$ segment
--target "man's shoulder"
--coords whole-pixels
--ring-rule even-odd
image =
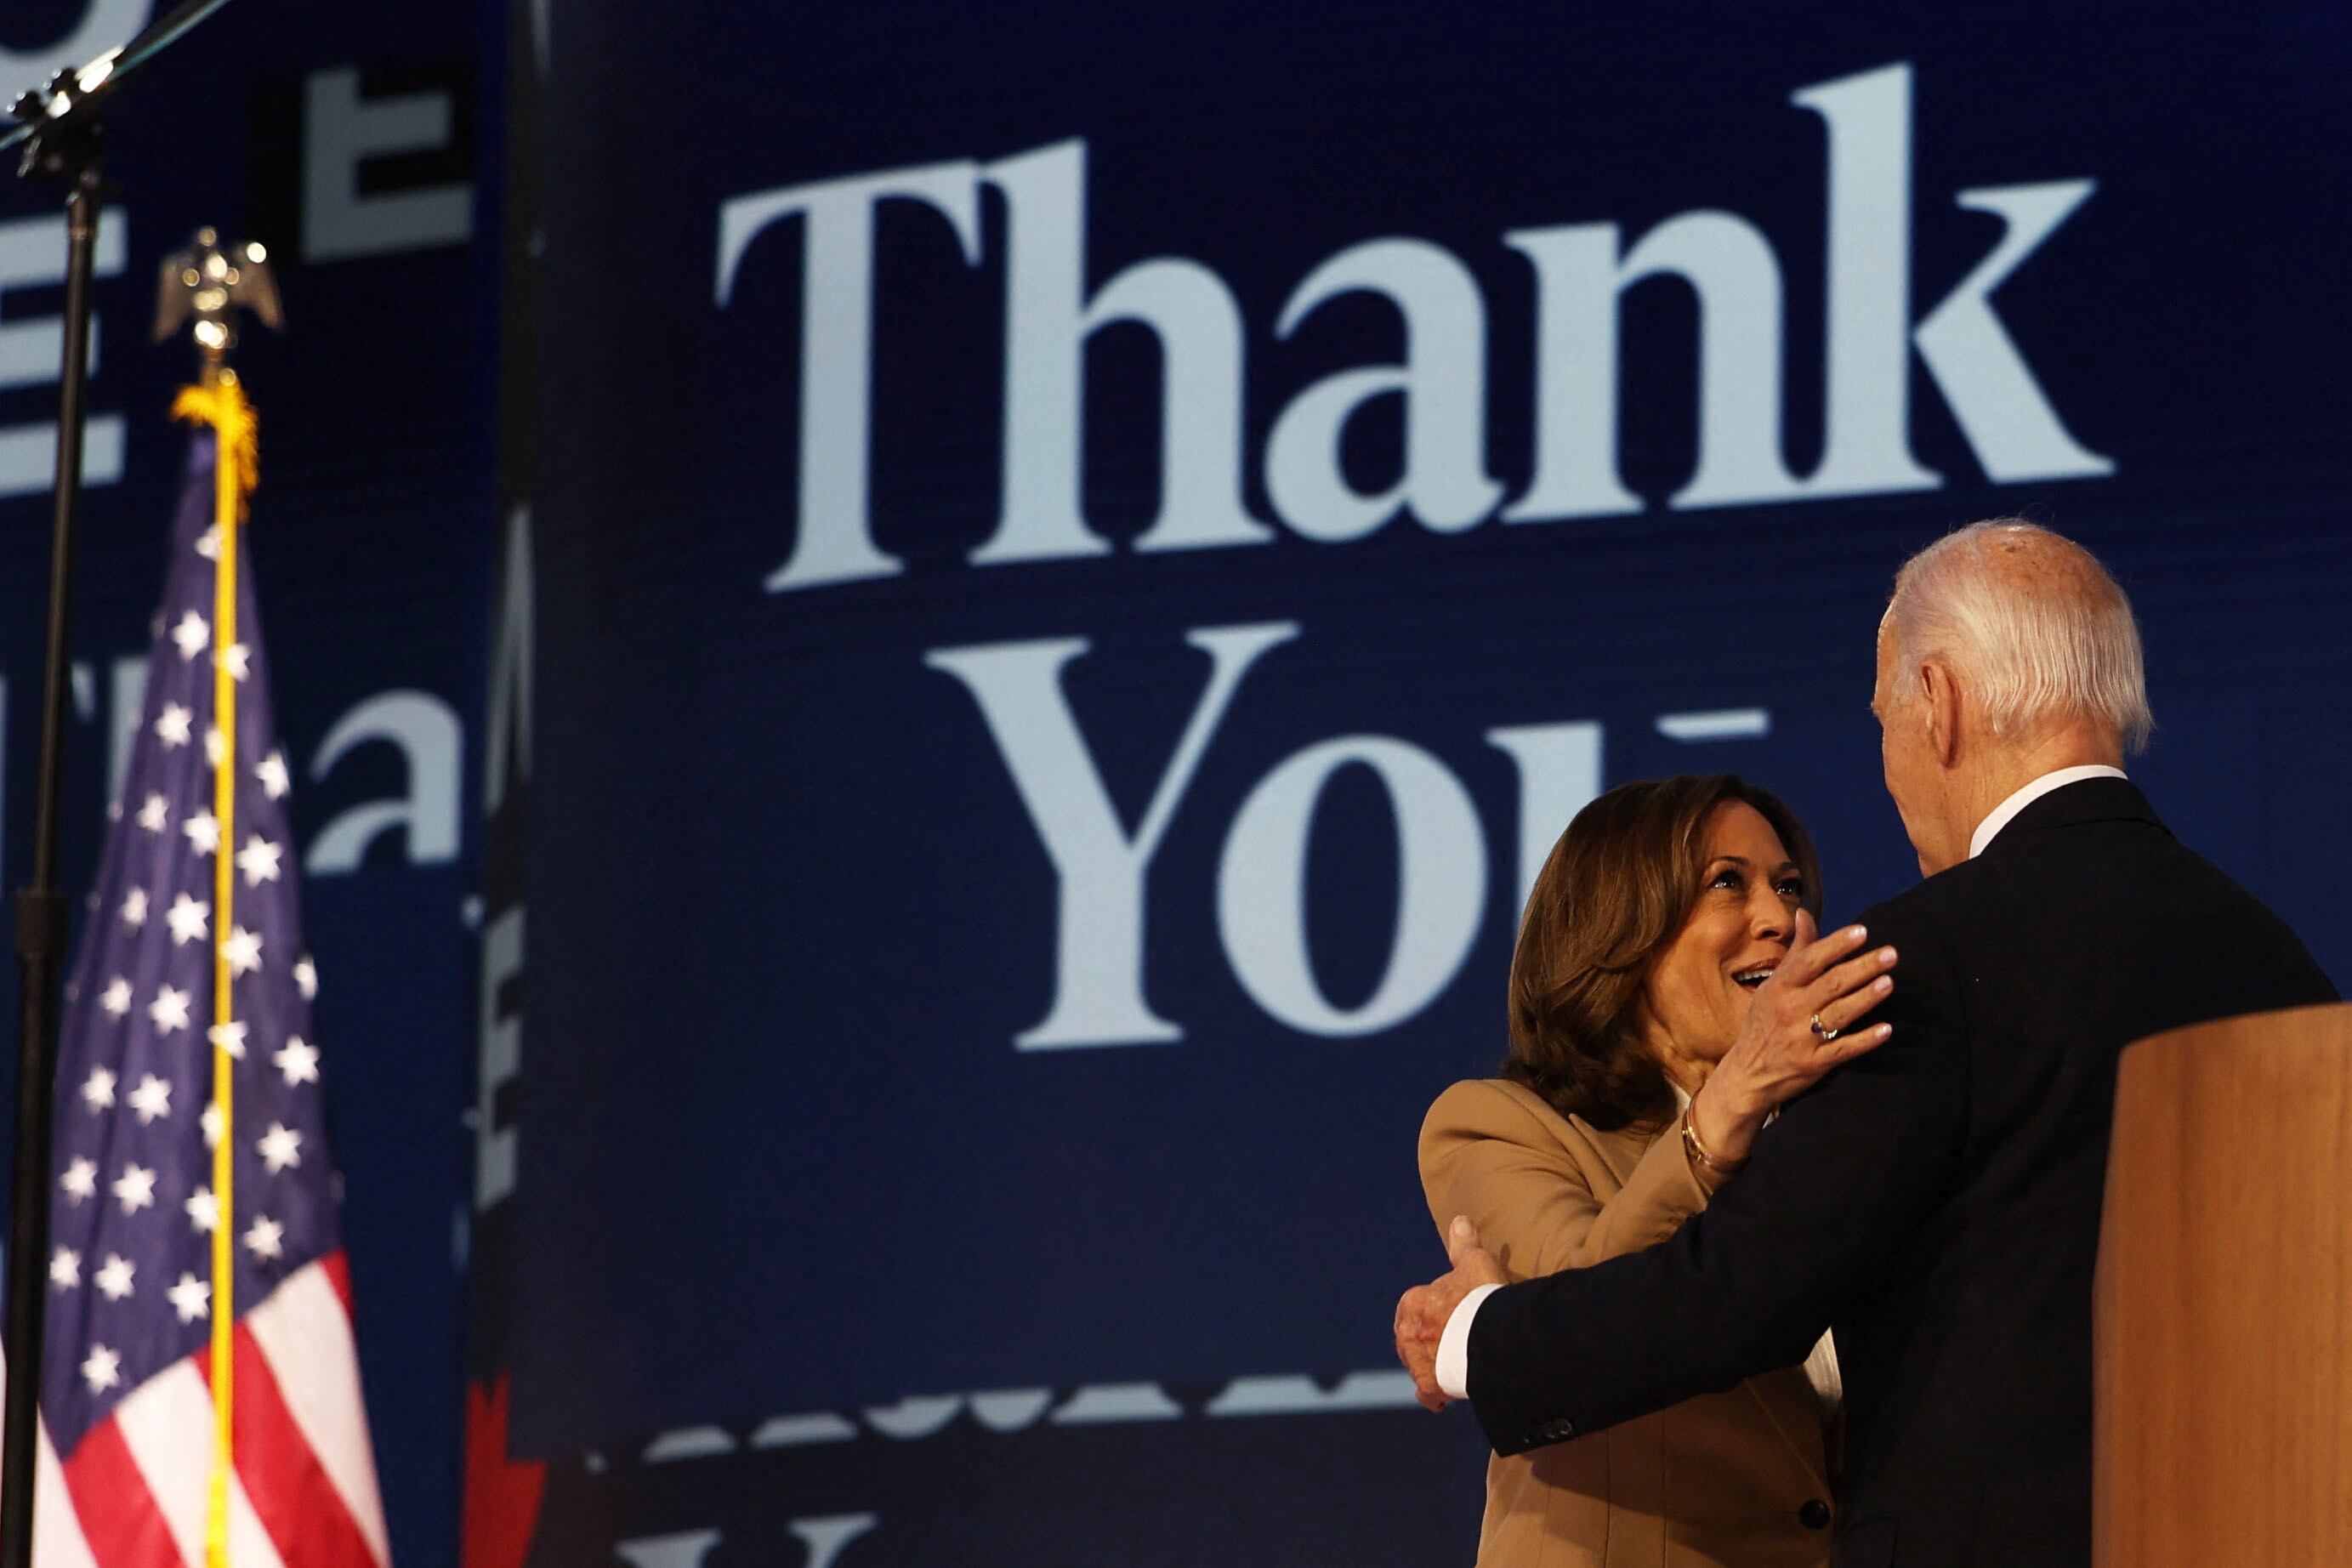
[[[2231,952],[2234,967],[2265,977],[2252,993],[2334,992],[2289,924],[2243,888],[2143,812],[2076,824],[2046,825],[2014,842],[1997,841],[1986,853],[1947,868],[1874,906],[1861,917],[1875,942],[1891,942],[1905,950],[1905,967],[1916,976],[1923,962],[1943,961],[1956,973],[1976,977],[2048,969],[2056,946],[2092,938],[2105,955],[2145,959],[2154,979],[2176,961],[2182,931],[2195,929],[2209,950]]]
[[[1982,859],[1971,859],[1927,878],[1864,910],[1856,922],[1868,928],[1870,946],[1892,945],[1900,955],[1896,982],[1917,1000],[1924,985],[1937,998],[1968,979],[1981,978],[1993,952],[2007,945],[2002,939],[2058,918],[2063,900],[2053,897],[2052,888],[2030,878],[2030,886],[2000,874]]]
[[[1898,942],[1905,936],[1930,935],[1941,939],[1977,895],[1969,884],[1980,879],[1965,875],[1977,862],[1966,862],[1927,878],[1873,905],[1857,917],[1857,922],[1868,928],[1872,945]]]
[[[2069,885],[2075,867],[2049,857],[1981,855],[1966,859],[1927,877],[1873,906],[1860,919],[1873,927],[1874,938],[1879,925],[1910,929],[1927,928],[1942,934],[1963,933],[1988,918],[2032,919],[2040,913],[2054,913],[2049,904],[2053,889]],[[2179,852],[2168,837],[2165,846]]]

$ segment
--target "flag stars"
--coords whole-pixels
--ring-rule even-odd
[[[194,1183],[211,1159],[229,1159],[241,1134],[253,1152],[235,1155],[250,1180],[333,1183],[327,1149],[310,1147],[308,1116],[228,1118],[199,1080],[178,1079],[183,1057],[147,1053],[199,1050],[279,1075],[287,1089],[321,1082],[321,1052],[262,1011],[271,996],[316,998],[317,974],[288,909],[246,902],[276,898],[299,881],[301,850],[269,805],[291,795],[289,754],[236,725],[210,698],[239,682],[266,718],[267,658],[255,628],[208,619],[215,606],[182,597],[152,624],[156,675],[137,778],[113,812],[128,873],[111,880],[114,924],[101,898],[91,900],[90,936],[120,952],[100,954],[80,989],[78,1017],[123,1021],[114,1045],[131,1042],[139,1055],[86,1058],[66,1080],[65,1099],[86,1103],[104,1144],[77,1118],[53,1166],[58,1227],[71,1246],[53,1249],[49,1279],[85,1325],[58,1350],[79,1342],[85,1355],[74,1373],[103,1413],[148,1375],[151,1352],[126,1329],[108,1329],[123,1345],[99,1344],[91,1335],[117,1305],[151,1324],[202,1325],[213,1317],[213,1280],[194,1267],[208,1244],[240,1251],[270,1279],[310,1252],[307,1220],[278,1220],[250,1206],[273,1186],[231,1206],[225,1193]],[[212,1155],[191,1161],[157,1152],[185,1139],[185,1121],[197,1120]],[[195,543],[208,560],[226,559],[235,542],[215,527]],[[247,790],[234,819],[214,799],[213,778]],[[249,986],[212,998],[209,963]],[[203,883],[209,874],[245,889],[234,901]],[[273,1090],[263,1078],[245,1079],[266,1110]],[[152,1210],[161,1229],[150,1239],[136,1216]],[[224,1022],[233,996],[249,1020]],[[209,757],[215,772],[192,773]]]
[[[268,841],[257,835],[250,836],[246,846],[236,857],[236,865],[245,875],[248,889],[257,888],[265,881],[278,881],[280,877],[281,846]]]
[[[297,1036],[290,1036],[285,1047],[275,1053],[271,1058],[282,1072],[285,1083],[289,1087],[319,1081],[319,1052]]]
[[[123,1213],[128,1215],[152,1205],[156,1171],[133,1163],[126,1164],[122,1174],[111,1184],[111,1190],[121,1205]]]
[[[203,937],[206,933],[210,905],[182,891],[166,913],[174,945],[182,945]]]
[[[142,1125],[150,1125],[157,1119],[170,1115],[171,1084],[151,1073],[143,1077],[141,1082],[127,1097],[127,1103],[137,1115]]]
[[[156,997],[148,1009],[148,1014],[159,1035],[170,1035],[188,1026],[190,1022],[190,993],[167,985],[160,987]]]
[[[73,1205],[78,1207],[82,1202],[95,1198],[98,1194],[96,1182],[98,1168],[95,1162],[86,1157],[76,1157],[60,1177],[60,1187]]]
[[[300,1152],[301,1134],[274,1121],[266,1134],[257,1142],[256,1147],[270,1173],[277,1174],[290,1167],[299,1167],[301,1163]]]
[[[209,1309],[210,1285],[184,1271],[177,1283],[164,1293],[183,1323],[192,1323],[207,1316]]]
[[[209,810],[201,810],[183,823],[182,829],[197,855],[209,857],[217,850],[220,841],[220,827],[217,820]]]
[[[135,1265],[119,1255],[110,1254],[105,1264],[92,1277],[92,1284],[110,1300],[121,1300],[132,1294]]]
[[[205,559],[217,562],[221,557],[223,537],[222,530],[218,524],[214,524],[203,531],[195,540],[194,547],[198,554]]]
[[[90,1393],[95,1394],[117,1387],[121,1381],[119,1353],[94,1342],[89,1356],[81,1364],[79,1370]]]
[[[260,969],[262,939],[259,934],[234,925],[230,933],[222,944],[221,953],[233,977],[240,977]]]

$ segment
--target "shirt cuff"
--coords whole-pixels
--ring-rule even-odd
[[[1468,1399],[1468,1343],[1472,1322],[1479,1305],[1500,1286],[1490,1284],[1473,1289],[1456,1306],[1443,1331],[1435,1365],[1435,1375],[1441,1390],[1450,1400]]]

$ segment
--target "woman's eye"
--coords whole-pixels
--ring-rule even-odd
[[[1744,880],[1738,870],[1727,868],[1717,874],[1710,883],[1710,887],[1727,889],[1737,890],[1744,887]]]
[[[1786,879],[1780,883],[1777,889],[1781,896],[1790,900],[1801,901],[1805,895],[1806,889],[1803,882],[1797,879]]]

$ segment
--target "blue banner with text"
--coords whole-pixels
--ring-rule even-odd
[[[1579,805],[1625,778],[1731,769],[1782,795],[1822,843],[1832,919],[1917,875],[1879,779],[1872,637],[1900,560],[1958,523],[2022,513],[2098,551],[2136,599],[2148,647],[2158,738],[2134,769],[2174,828],[2293,919],[2339,982],[2352,982],[2352,930],[2322,824],[2352,756],[2341,695],[2352,664],[2344,188],[2352,23],[2321,5],[2215,8],[2156,26],[2137,7],[605,7],[561,18],[540,61],[545,122],[530,526],[530,976],[511,1157],[513,1427],[518,1452],[557,1459],[542,1548],[608,1507],[638,1521],[632,1563],[696,1564],[767,1474],[793,1478],[761,1538],[845,1561],[1412,1561],[1472,1547],[1475,1439],[1415,1411],[1387,1344],[1396,1292],[1443,1262],[1413,1173],[1414,1132],[1436,1091],[1501,1060],[1505,963],[1532,871]]]

